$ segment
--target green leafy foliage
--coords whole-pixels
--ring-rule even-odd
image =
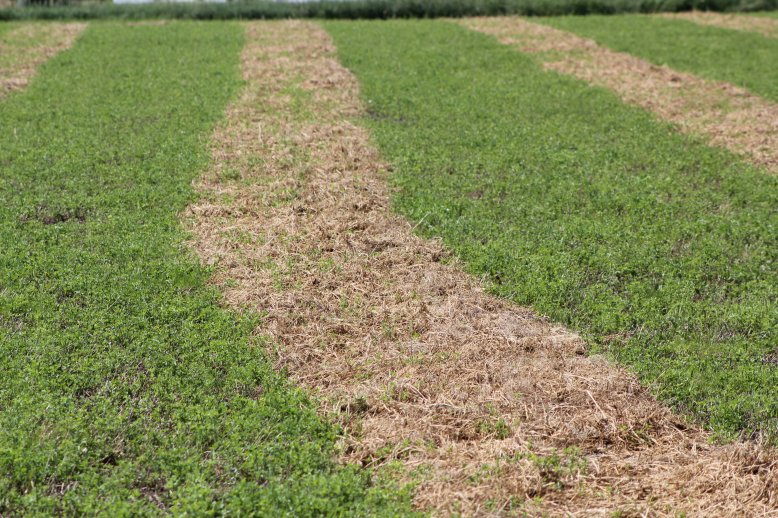
[[[163,2],[141,5],[114,4],[103,2],[72,0],[49,0],[45,6],[0,9],[0,20],[25,19],[83,19],[116,18],[136,19],[151,18],[218,19],[275,19],[298,18],[355,19],[419,18],[473,16],[515,14],[535,16],[602,14],[687,11],[693,9],[719,11],[753,11],[778,9],[778,0],[348,0],[326,0],[307,2],[277,2],[261,0],[233,1],[221,4],[196,2],[188,4]],[[26,0],[26,4],[40,4],[42,0]]]
[[[746,88],[770,100],[778,102],[778,39],[765,37],[760,34],[699,25],[689,21],[643,16],[627,16],[606,17],[565,17],[541,19],[540,22],[590,38],[615,50],[626,52],[660,65],[667,65],[674,69],[691,72],[709,79],[726,81]]]
[[[594,347],[631,366],[661,399],[699,419],[724,436],[759,433],[778,439],[778,367],[770,361],[778,340],[776,256],[778,252],[778,180],[726,153],[684,136],[640,110],[623,104],[612,93],[539,68],[531,59],[485,36],[444,21],[396,21],[388,22],[327,22],[343,61],[359,78],[375,140],[394,167],[395,205],[427,235],[439,235],[476,272],[492,279],[495,292],[579,329]]]
[[[194,198],[190,183],[208,164],[207,138],[239,84],[238,56],[243,42],[240,27],[232,24],[175,23],[160,27],[94,24],[73,48],[47,63],[27,90],[0,103],[0,447],[0,515],[60,514],[155,515],[165,512],[202,516],[222,514],[289,515],[397,514],[408,510],[408,494],[371,486],[369,472],[337,465],[333,459],[338,430],[318,417],[310,401],[275,372],[264,352],[264,340],[253,335],[257,319],[222,310],[216,291],[206,285],[208,273],[186,248],[177,215]]]

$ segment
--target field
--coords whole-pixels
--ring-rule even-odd
[[[648,15],[365,21],[17,21],[0,23],[0,485],[0,515],[404,515],[432,513],[486,515],[778,515],[778,210],[778,22],[773,13]]]

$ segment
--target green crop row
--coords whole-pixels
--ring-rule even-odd
[[[629,53],[660,65],[667,65],[676,70],[687,71],[709,79],[724,81],[746,88],[774,102],[778,102],[778,39],[765,37],[757,33],[731,30],[699,25],[689,21],[646,16],[563,17],[539,19],[538,21],[594,40],[615,50]]]
[[[233,314],[220,307],[218,294],[206,284],[209,273],[185,246],[178,215],[193,198],[191,182],[208,165],[208,135],[240,84],[238,58],[243,39],[239,25],[225,23],[175,23],[160,28],[98,23],[87,30],[75,47],[47,63],[27,90],[0,101],[0,416],[0,515],[106,515],[110,516],[247,514],[277,516],[401,513],[408,509],[408,495],[371,486],[370,473],[334,463],[337,429],[317,416],[313,403],[275,371],[265,353],[265,341],[253,335],[257,317]]]
[[[661,399],[703,422],[723,436],[762,434],[778,440],[778,367],[773,360],[778,339],[778,211],[778,179],[752,167],[728,153],[682,135],[644,111],[625,105],[614,94],[541,68],[533,60],[491,38],[443,21],[327,22],[343,63],[357,75],[370,116],[366,119],[383,154],[394,166],[393,182],[399,190],[394,205],[426,235],[439,235],[478,274],[490,277],[496,293],[537,310],[582,332],[594,349],[629,365]]]

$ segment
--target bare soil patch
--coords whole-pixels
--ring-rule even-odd
[[[626,102],[650,110],[661,118],[677,125],[682,132],[707,137],[712,144],[725,147],[773,173],[778,172],[778,105],[728,83],[704,80],[694,75],[654,65],[637,57],[602,47],[593,41],[564,31],[515,17],[462,19],[459,23],[469,28],[495,36],[502,43],[514,46],[523,52],[538,56],[545,68],[574,76],[595,85],[611,89]]]
[[[385,165],[357,120],[365,114],[355,78],[336,61],[332,42],[321,28],[305,21],[246,22],[247,43],[242,55],[245,91],[228,109],[225,122],[213,135],[213,166],[196,186],[204,197],[183,215],[194,236],[192,244],[205,263],[216,266],[213,282],[221,288],[228,305],[260,312],[265,318],[257,333],[270,334],[276,346],[277,364],[318,397],[324,413],[340,421],[346,430],[342,453],[344,461],[379,467],[417,485],[415,502],[420,508],[469,515],[495,515],[518,509],[534,514],[602,515],[620,511],[628,515],[778,515],[778,455],[753,443],[712,446],[707,435],[661,407],[631,375],[600,358],[587,356],[584,342],[570,331],[550,323],[530,311],[487,294],[479,281],[465,273],[439,242],[416,237],[410,224],[390,211]]]
[[[744,31],[755,32],[767,37],[778,38],[778,19],[765,18],[738,14],[731,14],[717,13],[705,11],[691,11],[693,12],[671,13],[662,13],[658,15],[666,18],[687,20],[702,25],[713,26],[728,29]]]
[[[36,23],[27,23],[0,36],[0,98],[14,91],[25,88],[41,64],[58,53],[70,47],[87,25],[83,23]]]

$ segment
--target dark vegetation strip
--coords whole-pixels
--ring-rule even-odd
[[[643,111],[624,105],[611,93],[539,68],[533,61],[488,37],[445,22],[328,22],[344,64],[354,71],[361,82],[377,144],[395,167],[396,207],[428,235],[438,235],[468,263],[473,272],[493,279],[496,293],[530,306],[582,331],[595,349],[630,365],[663,400],[705,422],[722,435],[762,433],[778,439],[778,350],[777,275],[778,233],[778,179],[750,167],[729,154],[681,136]]]
[[[675,69],[694,73],[709,79],[726,81],[745,88],[774,102],[778,102],[778,39],[769,38],[759,34],[699,25],[690,21],[629,15],[610,17],[566,17],[542,19],[538,21],[594,40],[615,50],[629,53],[660,65],[667,65]]]
[[[176,23],[162,27],[132,27],[102,23],[89,28],[75,47],[47,63],[30,89],[0,103],[0,371],[0,515],[61,514],[149,515],[164,512],[197,515],[253,513],[267,516],[381,512],[404,504],[401,497],[370,487],[367,473],[332,463],[337,430],[320,420],[305,395],[276,374],[263,352],[264,341],[251,333],[258,322],[220,308],[215,290],[205,285],[209,274],[186,249],[177,215],[193,198],[190,182],[208,164],[207,136],[239,84],[238,57],[243,37],[239,25]]]
[[[114,18],[136,19],[151,18],[214,19],[276,19],[299,18],[351,19],[422,18],[513,14],[531,16],[541,16],[598,14],[671,12],[686,11],[693,9],[719,11],[753,11],[778,9],[778,0],[347,0],[322,0],[324,1],[301,2],[236,1],[223,4],[209,4],[205,3],[181,4],[162,2],[144,5],[123,5],[103,4],[39,6],[0,9],[0,20],[25,19],[81,19]]]

